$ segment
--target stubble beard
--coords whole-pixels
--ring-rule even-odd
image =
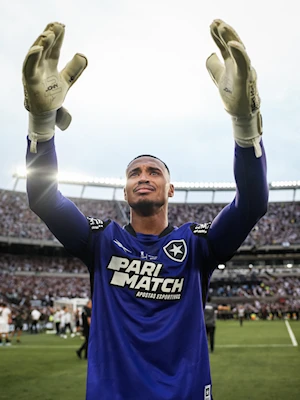
[[[164,202],[160,201],[161,202],[156,201],[153,201],[145,199],[139,201],[135,203],[128,203],[130,207],[131,208],[138,214],[144,217],[146,217],[154,215],[164,204]]]

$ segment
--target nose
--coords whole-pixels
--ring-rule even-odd
[[[147,176],[141,175],[138,182],[140,184],[147,183],[145,184],[149,183],[149,180]]]
[[[140,175],[139,173],[138,179],[138,183],[141,184],[149,183],[149,174],[146,168],[141,168]]]
[[[138,183],[141,184],[149,183],[149,176],[146,169],[142,169],[139,175]]]

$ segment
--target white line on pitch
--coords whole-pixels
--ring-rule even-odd
[[[298,344],[294,334],[292,330],[288,321],[286,320],[285,319],[285,323],[293,346],[298,346]]]
[[[76,349],[78,348],[80,344],[76,345],[78,346],[72,345],[34,345],[18,344],[16,345],[8,346],[4,346],[1,348],[20,349],[47,349],[51,350],[52,349]],[[285,347],[289,347],[298,346],[297,341],[296,344],[244,344],[246,345],[240,344],[232,344],[216,345],[217,348],[270,348],[274,347],[272,348],[278,347],[276,348]]]
[[[48,350],[55,349],[76,349],[80,347],[80,342],[77,346],[73,345],[61,345],[63,346],[56,345],[34,345],[18,344],[14,344],[11,346],[5,346],[5,345],[1,348],[20,349],[50,349]]]
[[[246,345],[238,344],[230,344],[226,345],[216,345],[216,347],[221,348],[260,348],[279,347],[292,347],[292,345],[290,344],[252,344],[254,345],[248,344],[250,345],[244,344]]]

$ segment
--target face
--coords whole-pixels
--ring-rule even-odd
[[[170,182],[170,176],[165,166],[161,161],[154,158],[145,156],[132,161],[129,165],[126,171],[126,185],[124,189],[124,196],[129,205],[132,209],[145,215],[150,215],[159,208],[167,204],[169,197],[173,197],[174,193],[174,186]]]

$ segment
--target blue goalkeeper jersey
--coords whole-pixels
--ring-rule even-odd
[[[53,139],[47,142],[38,143],[38,153],[34,154],[27,151],[27,165],[29,172],[27,180],[27,189],[30,207],[44,221],[51,231],[70,253],[79,258],[86,264],[90,272],[92,292],[92,313],[89,342],[86,400],[211,400],[211,381],[208,350],[203,311],[211,274],[218,263],[229,260],[267,209],[268,189],[266,178],[266,161],[262,144],[263,157],[256,158],[252,148],[235,147],[234,170],[237,188],[234,199],[210,222],[204,221],[187,223],[177,228],[169,226],[158,236],[136,233],[130,225],[123,227],[108,219],[103,221],[94,216],[86,217],[73,203],[59,192],[55,178],[57,171],[57,160]]]
[[[93,257],[91,268],[93,291],[92,322],[89,341],[89,354],[87,396],[89,400],[103,399],[154,400],[165,399],[180,400],[189,399],[206,400],[210,399],[211,383],[205,325],[203,317],[203,302],[206,297],[209,277],[217,262],[209,250],[207,239],[209,224],[186,224],[177,229],[168,228],[161,236],[138,234],[122,228],[114,222],[106,222],[93,218],[88,218],[91,230],[90,247]]]

